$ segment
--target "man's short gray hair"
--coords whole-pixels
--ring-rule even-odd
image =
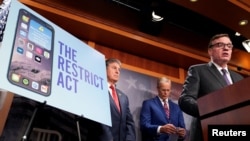
[[[162,77],[160,77],[157,82],[157,89],[161,83],[166,83],[164,82],[169,83],[171,84],[171,80],[164,76]]]

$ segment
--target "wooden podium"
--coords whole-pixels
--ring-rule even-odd
[[[246,124],[250,125],[250,77],[244,79],[224,88],[204,96],[198,99],[198,105],[201,118],[201,122],[204,140],[204,141],[208,141],[208,125],[223,125],[228,124],[233,125]]]

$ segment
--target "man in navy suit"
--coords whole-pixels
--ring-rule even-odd
[[[116,82],[118,81],[120,76],[121,62],[117,59],[112,58],[106,60],[106,64],[107,76],[109,90],[110,96],[110,105],[111,115],[112,127],[108,128],[108,131],[112,136],[113,141],[136,141],[136,137],[134,121],[131,112],[130,113],[129,102],[128,97],[121,91],[115,88],[118,99],[118,108],[113,99],[112,93],[112,89],[110,87],[111,85],[115,87]]]
[[[187,77],[185,81],[183,86],[183,90],[178,102],[182,110],[186,113],[194,117],[191,125],[190,134],[190,141],[203,141],[203,138],[201,124],[199,118],[199,114],[197,102],[197,99],[205,95],[220,89],[229,85],[223,77],[223,73],[220,69],[225,69],[227,78],[229,79],[229,83],[233,83],[243,79],[241,75],[233,71],[229,70],[227,65],[231,58],[233,46],[228,34],[218,34],[213,36],[210,41],[208,47],[208,53],[210,57],[210,62],[208,63],[190,66]]]
[[[169,98],[171,91],[171,80],[165,77],[163,77],[158,80],[157,84],[158,96],[154,97],[154,98],[143,101],[142,107],[140,115],[140,125],[142,136],[142,141],[168,141],[169,138],[171,134],[171,136],[175,136],[179,140],[183,140],[186,134],[186,132],[183,114],[178,105],[169,99]],[[167,101],[167,107],[169,110],[169,116],[165,113],[164,108],[164,101]]]

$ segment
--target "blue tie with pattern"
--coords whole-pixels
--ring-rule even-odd
[[[231,83],[228,78],[226,74],[227,73],[226,69],[221,69],[222,73],[223,71],[223,76],[228,86],[229,85],[231,84]]]

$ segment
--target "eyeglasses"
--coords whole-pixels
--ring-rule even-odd
[[[229,43],[227,44],[219,42],[220,43],[216,43],[212,45],[210,45],[210,47],[223,48],[226,46],[230,49],[234,48],[233,47],[233,44]]]

